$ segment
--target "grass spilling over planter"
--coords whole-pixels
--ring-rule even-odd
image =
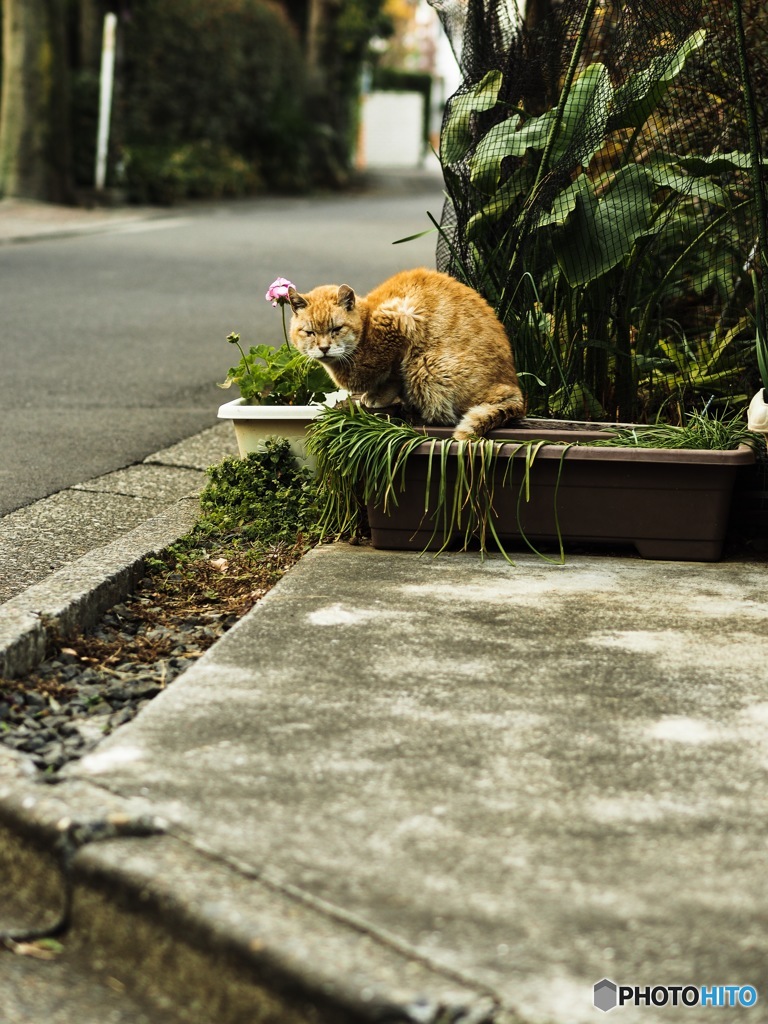
[[[541,536],[556,544],[558,562],[564,561],[563,537],[571,535],[587,540],[603,541],[601,530],[570,517],[567,529],[561,529],[560,510],[582,505],[591,488],[605,495],[607,503],[618,501],[612,486],[633,490],[633,501],[644,500],[647,488],[649,506],[656,501],[655,482],[648,477],[653,463],[658,461],[672,491],[689,489],[688,503],[717,506],[716,518],[725,519],[737,462],[754,460],[746,444],[760,444],[747,430],[741,417],[729,419],[692,415],[684,426],[628,426],[559,424],[537,421],[475,441],[455,441],[446,428],[420,427],[349,404],[327,411],[309,428],[308,447],[317,461],[319,482],[327,495],[322,529],[335,535],[359,530],[367,512],[402,542],[380,545],[443,549],[447,547],[478,545],[483,554],[493,545],[506,555],[505,535],[513,534],[545,558],[531,540]],[[710,480],[716,481],[725,488],[722,494],[710,496]],[[697,556],[693,546],[690,557],[712,558],[713,547]],[[679,482],[675,475],[676,452],[681,464]],[[609,532],[606,539],[619,539],[623,535]],[[548,508],[542,509],[543,495],[547,495]],[[646,540],[641,526],[638,540]],[[600,449],[613,449],[601,457]],[[573,484],[582,489],[577,497]],[[409,507],[403,518],[401,506]]]
[[[318,478],[327,495],[327,504],[321,526],[323,531],[338,535],[359,533],[363,520],[365,507],[371,504],[382,507],[385,512],[398,504],[398,494],[405,488],[405,474],[411,455],[425,444],[425,432],[402,421],[370,413],[359,406],[349,403],[323,413],[308,430],[307,449],[316,457]],[[458,441],[427,437],[430,448],[423,512],[425,517],[429,515],[434,481],[437,488],[435,523],[431,540],[440,535],[448,539],[456,530],[463,532],[465,548],[472,537],[479,537],[482,552],[486,550],[491,538],[503,552],[503,546],[496,533],[490,513],[493,507],[499,456],[506,446],[492,441]],[[541,446],[548,442],[533,440],[515,447],[525,448],[526,457],[520,491],[529,490],[531,466]],[[457,480],[449,489],[447,467],[452,454],[457,457]],[[513,460],[509,460],[501,482],[505,486],[511,486]]]

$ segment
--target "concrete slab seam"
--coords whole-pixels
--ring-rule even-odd
[[[128,932],[134,936],[137,916],[146,924],[154,925],[167,939],[203,954],[207,966],[213,965],[223,987],[222,963],[266,991],[272,1000],[284,1000],[289,1011],[304,1003],[321,1010],[323,1022],[349,1021],[358,1024],[377,1024],[384,1019],[391,1024],[443,1024],[522,1024],[507,1014],[502,1022],[500,1004],[466,981],[460,986],[468,997],[459,1002],[425,994],[426,988],[410,993],[410,998],[401,1000],[383,991],[363,997],[357,971],[346,972],[337,962],[330,971],[327,965],[304,958],[298,959],[290,941],[270,935],[262,942],[254,939],[246,924],[237,930],[225,916],[201,912],[191,901],[179,902],[171,885],[164,887],[162,871],[152,875],[152,889],[127,873],[100,862],[107,851],[86,846],[74,866],[75,904],[85,904],[101,893],[105,901],[109,933],[102,938],[98,923],[99,912],[88,914],[86,923],[89,938],[97,934],[100,948],[116,930],[116,914],[130,918]],[[456,981],[419,959],[423,973],[436,976],[436,982]],[[414,960],[397,949],[388,951],[401,959],[402,969]],[[154,846],[180,840],[173,831],[158,840]],[[114,950],[125,967],[121,948]],[[313,932],[305,921],[301,924],[304,932]],[[248,878],[252,882],[262,885],[262,879]],[[380,946],[375,935],[366,935]],[[285,892],[275,893],[285,899]]]
[[[446,976],[446,972],[411,950],[385,947],[403,966],[418,963],[422,988],[401,1002],[381,990],[367,998],[358,965],[346,974],[321,962],[311,963],[295,953],[289,934],[278,937],[271,933],[265,943],[255,942],[247,920],[238,928],[217,904],[209,910],[175,890],[167,872],[158,869],[158,861],[177,859],[179,849],[187,849],[181,876],[191,878],[197,870],[242,871],[200,850],[166,823],[154,817],[154,835],[144,828],[147,808],[91,784],[76,787],[71,804],[67,796],[36,783],[17,779],[12,786],[0,787],[0,859],[10,844],[22,842],[32,871],[48,874],[39,887],[41,892],[57,886],[52,876],[63,833],[80,830],[85,838],[68,864],[59,864],[60,882],[72,889],[62,902],[72,910],[67,916],[67,928],[101,953],[119,957],[122,967],[126,956],[120,940],[122,920],[134,938],[138,921],[171,944],[180,960],[196,950],[217,971],[228,964],[231,985],[243,980],[253,988],[255,978],[271,1000],[284,1000],[291,1011],[303,1002],[326,1008],[322,1020],[335,1024],[383,1020],[413,1024],[515,1024],[519,1020],[470,980]],[[115,843],[127,843],[119,834],[121,828],[131,838],[142,837],[142,850],[149,850],[149,867],[132,864],[128,846],[114,857]],[[302,900],[309,914],[326,922],[326,929],[337,922],[349,930],[350,921],[330,919],[324,909]],[[281,900],[293,900],[283,887],[267,885],[251,869],[246,877]],[[82,814],[82,805],[99,792],[98,811],[90,815]],[[440,992],[440,982],[458,983],[460,991]],[[430,976],[438,983],[431,995],[421,995]],[[364,937],[380,948],[379,937],[366,928]],[[306,920],[293,923],[306,935]],[[51,906],[40,909],[41,916],[50,918]],[[132,833],[133,822],[143,826]],[[103,831],[115,823],[112,833]],[[218,982],[226,988],[223,975]]]
[[[419,962],[426,968],[460,985],[474,990],[497,1006],[501,1004],[502,996],[490,987],[466,976],[461,972],[423,954],[412,945],[386,930],[375,926],[361,917],[294,885],[270,876],[269,869],[260,869],[234,858],[226,857],[200,840],[185,834],[175,828],[168,828],[168,834],[186,843],[194,849],[214,861],[222,863],[244,877],[258,882],[274,892],[360,933],[410,960]]]

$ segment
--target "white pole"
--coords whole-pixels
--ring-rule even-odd
[[[100,92],[95,173],[95,186],[97,190],[103,190],[105,185],[114,71],[115,53],[115,44],[117,17],[112,13],[107,13],[104,19],[100,78]]]

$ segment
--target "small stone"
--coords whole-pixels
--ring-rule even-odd
[[[88,707],[88,714],[91,716],[97,716],[108,715],[112,713],[113,709],[110,704],[105,701],[99,701]]]
[[[134,663],[128,662],[121,662],[114,670],[115,672],[121,674],[131,673],[135,671],[136,667]]]
[[[132,720],[136,714],[136,709],[132,707],[124,707],[112,716],[109,723],[111,728],[116,728]]]
[[[41,751],[47,744],[45,737],[33,735],[27,738],[26,741],[21,749],[22,749],[28,752],[36,752]]]
[[[28,737],[19,735],[17,734],[9,734],[3,737],[3,743],[10,748],[16,750],[25,750]]]
[[[102,687],[98,685],[84,685],[79,688],[78,693],[79,698],[87,700],[100,697],[102,692]]]
[[[157,681],[150,680],[140,681],[134,688],[133,686],[132,695],[133,699],[140,701],[148,700],[156,696],[160,693],[162,688]]]
[[[79,677],[78,684],[79,685],[87,684],[101,681],[101,674],[96,669],[89,667],[82,671]]]
[[[130,695],[129,692],[123,684],[119,682],[116,682],[109,685],[104,692],[105,698],[111,703],[116,701],[118,702],[128,700]]]

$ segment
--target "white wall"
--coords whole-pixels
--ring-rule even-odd
[[[411,92],[374,91],[364,95],[359,155],[359,162],[364,168],[387,167],[417,168],[422,165],[424,158],[423,125],[424,111],[424,98],[421,93]]]

